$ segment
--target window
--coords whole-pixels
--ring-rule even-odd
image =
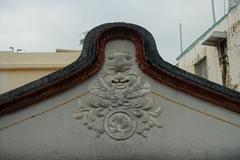
[[[205,57],[203,58],[196,63],[195,66],[195,73],[198,77],[199,76],[203,78],[207,78],[206,79],[208,78],[207,67],[207,58]]]

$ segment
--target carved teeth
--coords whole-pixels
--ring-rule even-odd
[[[130,81],[127,79],[125,80],[112,80],[112,83],[118,84],[119,83],[128,83]]]

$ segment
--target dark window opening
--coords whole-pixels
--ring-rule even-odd
[[[205,57],[203,58],[196,63],[195,66],[195,73],[196,75],[201,77],[204,78],[208,79],[207,64],[207,58]]]

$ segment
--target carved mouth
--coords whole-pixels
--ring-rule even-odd
[[[117,88],[119,89],[123,89],[127,87],[129,82],[129,80],[127,79],[123,79],[125,80],[112,80],[112,84]]]

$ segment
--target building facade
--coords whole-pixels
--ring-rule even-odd
[[[187,71],[197,75],[224,86],[235,90],[240,91],[240,42],[240,9],[239,0],[229,0],[229,12],[225,15],[218,21],[212,26],[203,34],[179,56],[177,58],[178,62],[177,66]]]
[[[39,53],[4,51],[0,51],[0,94],[11,90],[21,86],[38,79],[49,74],[58,70],[68,65],[74,61],[78,58],[80,54],[79,50],[56,49],[56,52],[37,52]]]

